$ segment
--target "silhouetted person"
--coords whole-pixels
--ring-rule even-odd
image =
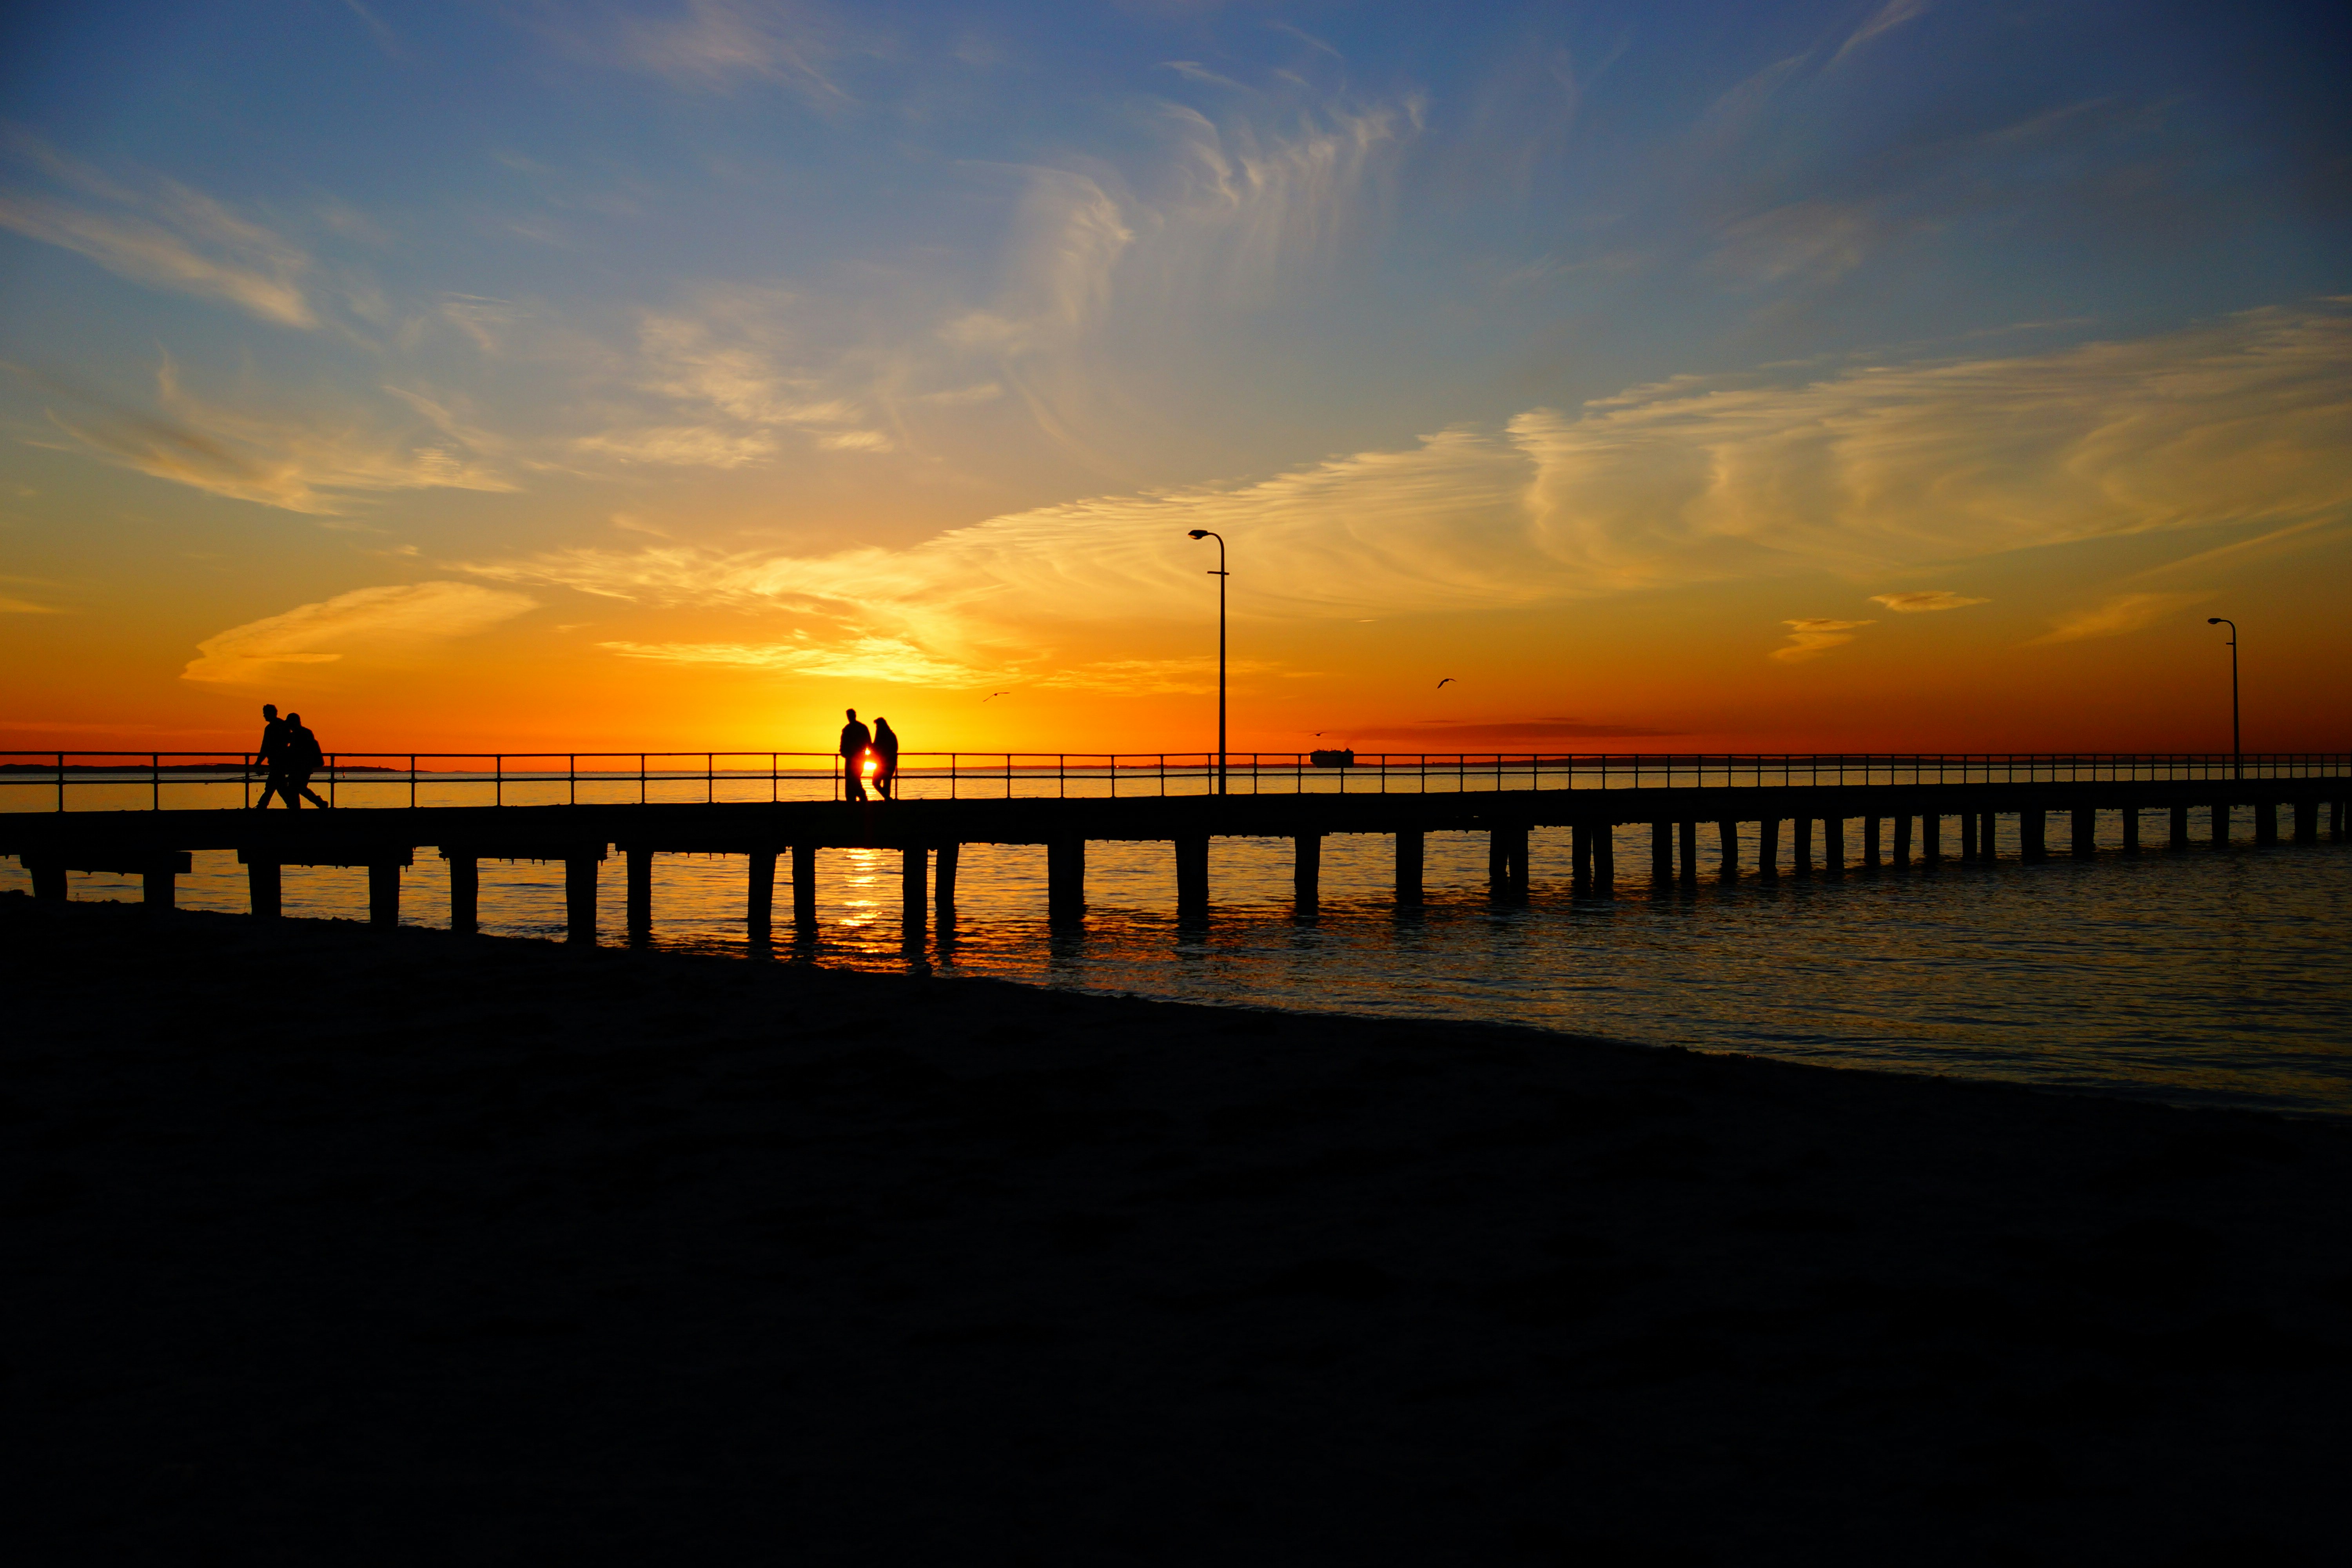
[[[847,721],[841,731],[839,752],[844,759],[847,799],[861,802],[866,798],[862,779],[862,763],[873,740],[869,731],[857,718],[856,710],[845,710]]]
[[[892,798],[892,787],[898,763],[898,739],[887,724],[887,719],[877,716],[872,739],[872,747],[878,763],[876,778],[877,790],[885,800]]]
[[[302,724],[299,713],[290,712],[286,716],[284,735],[285,781],[302,797],[310,800],[319,808],[328,808],[331,803],[320,797],[309,787],[309,780],[325,760],[313,732]],[[290,808],[299,809],[294,795],[285,795]]]
[[[274,794],[283,800],[289,809],[299,809],[299,802],[287,776],[285,761],[288,752],[288,721],[280,718],[274,704],[265,704],[262,710],[265,719],[265,730],[254,759],[267,769],[265,790],[253,809],[265,809]]]

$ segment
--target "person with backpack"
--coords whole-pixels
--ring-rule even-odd
[[[898,739],[888,724],[887,719],[877,716],[872,737],[872,748],[878,761],[875,781],[877,793],[886,800],[892,798],[892,787],[898,769],[899,748]]]
[[[309,786],[309,779],[324,763],[323,754],[313,732],[302,724],[299,714],[289,712],[285,719],[285,783],[302,798],[307,798],[320,809],[331,808],[331,803],[316,795]],[[291,809],[299,809],[295,792],[283,795]]]

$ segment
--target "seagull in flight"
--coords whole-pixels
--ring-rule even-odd
[[[1437,684],[1437,688],[1442,689],[1446,684],[1453,683],[1456,678],[1444,678]]]
[[[998,691],[991,693],[982,699],[983,706],[987,700],[992,700],[994,698],[1011,694],[1011,691]]]

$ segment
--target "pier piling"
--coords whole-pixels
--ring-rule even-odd
[[[2136,807],[2126,807],[2121,814],[2122,837],[2122,851],[2127,855],[2137,855],[2140,849],[2140,811]]]
[[[1684,820],[1679,825],[1680,876],[1685,881],[1695,881],[1697,875],[1697,836],[1698,823],[1695,820]]]
[[[2071,854],[2076,858],[2089,858],[2095,855],[2096,846],[2095,838],[2096,813],[2093,807],[2075,807],[2071,814]]]
[[[1415,829],[1401,829],[1394,835],[1395,900],[1400,907],[1419,907],[1423,900],[1424,832]],[[1202,839],[1202,902],[1205,907],[1205,839]],[[1181,847],[1180,843],[1180,905],[1181,900]]]
[[[401,873],[406,861],[373,861],[367,866],[370,919],[372,925],[386,928],[395,927],[399,924]]]
[[[1209,909],[1208,835],[1195,834],[1178,837],[1174,841],[1179,921],[1189,921],[1205,919]],[[1417,860],[1414,868],[1414,889],[1417,900],[1419,883]],[[1399,857],[1403,855],[1402,836],[1400,836]]]
[[[1972,812],[1963,813],[1960,818],[1960,837],[1959,858],[1965,863],[1973,863],[1979,859],[1979,814]]]
[[[918,944],[922,941],[928,923],[929,854],[925,846],[908,846],[901,849],[901,914],[903,941]]]
[[[2168,849],[2178,851],[2186,849],[2189,843],[2189,806],[2177,805],[2169,807]]]
[[[634,847],[625,850],[626,882],[625,892],[625,921],[627,939],[633,944],[649,940],[651,926],[651,874],[653,853],[652,849]]]
[[[579,854],[567,857],[564,863],[567,925],[566,941],[593,947],[597,941],[599,866],[604,852],[601,845],[594,855]]]
[[[1798,878],[1810,879],[1813,873],[1812,840],[1814,819],[1809,816],[1793,818],[1792,874]]]
[[[2021,810],[2019,814],[2020,859],[2036,863],[2047,858],[2046,837],[2047,810],[2036,807]]]
[[[774,888],[774,876],[777,855],[773,849],[754,849],[748,857],[746,921],[748,935],[754,941],[766,938],[772,931]]]
[[[1075,837],[1060,837],[1047,842],[1048,874],[1048,913],[1050,921],[1062,922],[1082,920],[1086,910],[1085,879],[1086,858],[1085,839]]]
[[[1300,834],[1294,837],[1294,913],[1311,912],[1318,905],[1322,837],[1321,834]]]
[[[933,877],[933,901],[935,913],[944,941],[953,923],[956,906],[956,888],[961,844],[951,841],[940,846],[937,851]]]
[[[2294,802],[2293,808],[2293,839],[2297,844],[2311,844],[2318,841],[2318,803],[2315,799]]]
[[[2254,809],[2255,829],[2255,842],[2259,845],[2275,845],[2278,841],[2278,827],[2277,808],[2275,803],[2264,802],[2257,805]]]
[[[791,848],[793,918],[796,933],[803,937],[814,935],[817,926],[815,889],[815,846],[809,844],[795,844]]]
[[[1719,876],[1726,881],[1735,879],[1738,873],[1738,837],[1737,822],[1730,820],[1718,821],[1719,845]]]
[[[1908,868],[1912,859],[1914,819],[1907,814],[1894,818],[1894,841],[1890,863],[1896,868]]]
[[[1758,859],[1758,875],[1764,881],[1777,881],[1779,875],[1779,847],[1780,818],[1766,817],[1759,820]]]
[[[1882,828],[1882,817],[1875,816],[1864,816],[1863,858],[1862,864],[1866,868],[1875,869],[1881,865]]]
[[[1587,824],[1575,824],[1570,826],[1571,864],[1571,893],[1577,897],[1591,893],[1594,886],[1597,857],[1596,847],[1597,833],[1595,827]]]
[[[2231,842],[2231,805],[2216,802],[2210,808],[2210,823],[2211,845],[2217,848],[2226,848]]]
[[[1830,879],[1842,879],[1845,866],[1845,819],[1832,816],[1822,819],[1822,872]]]
[[[473,934],[478,931],[479,860],[477,857],[464,850],[443,850],[447,864],[450,899],[450,930],[457,934]]]
[[[1664,882],[1673,879],[1673,847],[1671,824],[1660,821],[1651,824],[1651,873],[1654,882]]]
[[[1603,822],[1596,826],[1594,854],[1594,894],[1601,899],[1613,898],[1615,889],[1614,836],[1612,825]],[[1527,892],[1528,876],[1523,854],[1519,882],[1521,896]]]
[[[1942,858],[1941,841],[1941,816],[1930,812],[1920,818],[1922,864],[1932,868],[1939,866]]]
[[[272,859],[253,857],[247,858],[249,911],[256,919],[275,919],[279,917],[281,910],[281,879],[279,863]]]

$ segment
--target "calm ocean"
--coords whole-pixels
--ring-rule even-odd
[[[1574,1033],[1826,1063],[2013,1080],[2170,1100],[2352,1116],[2352,986],[2343,952],[2352,923],[2352,845],[2209,847],[2203,812],[2192,813],[2193,848],[2167,852],[2160,813],[2145,818],[2150,850],[2121,857],[2119,819],[2104,816],[2100,857],[2021,864],[2008,818],[1999,861],[1807,879],[1718,881],[1708,847],[1702,879],[1654,892],[1646,880],[1647,829],[1621,830],[1614,900],[1572,899],[1566,830],[1538,830],[1532,842],[1533,897],[1523,908],[1488,904],[1483,836],[1431,834],[1425,909],[1402,913],[1388,900],[1391,841],[1372,836],[1326,840],[1320,908],[1311,923],[1293,919],[1287,842],[1220,839],[1212,845],[1213,919],[1204,930],[1178,931],[1172,856],[1167,845],[1089,844],[1087,922],[1078,935],[1048,931],[1042,847],[964,847],[956,923],[910,950],[901,938],[896,852],[840,850],[819,855],[820,940],[798,948],[782,925],[772,961],[967,975],[1206,1003],[1506,1022]],[[655,863],[656,946],[743,953],[744,860],[665,856]],[[563,914],[561,865],[483,863],[481,924],[504,935],[561,938]],[[365,918],[364,871],[287,868],[283,897],[288,916]],[[242,912],[243,868],[226,852],[201,852],[179,889],[183,908]],[[421,925],[446,923],[446,869],[427,850],[404,879],[404,917]],[[604,940],[623,941],[622,860],[603,867]],[[75,899],[138,899],[135,880],[75,875]],[[0,862],[0,889],[30,887],[14,860]]]

